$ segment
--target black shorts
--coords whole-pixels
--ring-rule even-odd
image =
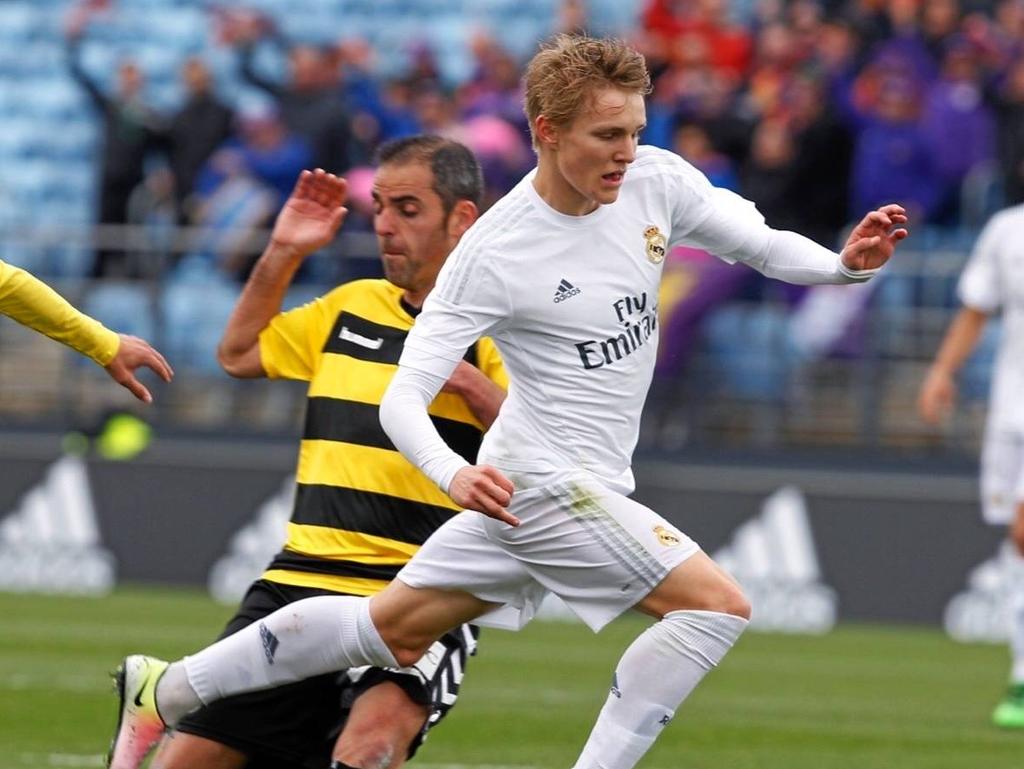
[[[408,756],[412,757],[432,726],[438,722],[455,703],[467,660],[476,650],[477,628],[465,625],[440,638],[414,667],[399,669],[359,668],[319,676],[274,688],[222,699],[189,714],[177,724],[178,731],[210,739],[238,750],[250,758],[249,769],[321,769],[328,766],[335,741],[356,698],[374,685],[389,680],[398,683],[414,702],[428,706],[430,713],[424,728],[409,747]],[[292,602],[317,595],[339,595],[334,592],[320,589],[297,587],[259,580],[251,586],[234,617],[229,621],[220,637],[225,637]]]

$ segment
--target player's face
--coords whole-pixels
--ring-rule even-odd
[[[395,285],[413,294],[424,294],[430,290],[444,261],[454,244],[448,230],[446,217],[441,199],[433,189],[434,177],[429,167],[421,161],[403,164],[384,164],[375,174],[372,194],[374,206],[374,226],[386,278]]]
[[[555,159],[559,173],[566,184],[566,191],[571,197],[575,195],[581,208],[575,213],[584,213],[598,206],[616,202],[628,165],[634,161],[640,134],[646,123],[645,99],[641,93],[624,91],[613,87],[606,87],[594,92],[581,113],[567,126],[558,130]]]

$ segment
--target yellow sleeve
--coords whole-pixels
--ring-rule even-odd
[[[507,391],[509,383],[508,376],[499,352],[491,339],[483,336],[478,343],[478,367],[487,377]]]
[[[337,311],[338,298],[337,290],[304,305],[275,316],[258,337],[261,363],[268,377],[310,381],[315,374],[323,345]]]
[[[24,270],[0,261],[0,314],[9,316],[16,321],[74,349],[102,366],[107,366],[117,353],[120,343],[119,336],[94,319],[78,311],[54,290]]]

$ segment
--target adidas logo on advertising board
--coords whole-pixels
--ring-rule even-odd
[[[759,515],[743,524],[735,531],[730,543],[710,556],[739,581],[755,609],[749,626],[754,630],[803,633],[827,633],[836,623],[838,603],[835,591],[823,583],[807,512],[806,500],[799,488],[788,486],[779,489],[765,500]]]
[[[574,286],[565,279],[563,278],[556,289],[553,301],[555,303],[559,303],[571,298],[581,293],[581,289]]]
[[[1011,544],[1004,542],[997,553],[972,569],[968,576],[966,589],[953,596],[948,603],[944,612],[943,623],[946,633],[955,640],[963,642],[978,642],[1001,643],[1008,641],[1010,636],[1010,592],[1007,586],[1009,580],[1024,580],[1024,571],[1018,559],[1012,557],[1008,550]]]
[[[65,456],[50,466],[43,479],[20,498],[12,512],[0,519],[0,590],[96,595],[111,592],[115,581],[115,560],[111,552],[102,546],[85,462],[78,456]]]
[[[261,505],[250,523],[235,534],[230,541],[228,552],[215,562],[208,577],[208,589],[214,600],[230,604],[237,603],[244,595],[250,584],[262,574],[273,556],[277,554],[286,540],[288,523],[293,509],[295,490],[295,475],[288,475],[276,493]]]

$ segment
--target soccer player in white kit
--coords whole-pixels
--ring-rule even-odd
[[[956,394],[955,375],[975,347],[991,314],[1003,310],[1002,334],[992,382],[981,462],[981,500],[984,520],[990,524],[1008,527],[1008,540],[1000,551],[1005,584],[1009,591],[1011,650],[1012,662],[1008,692],[992,713],[992,720],[999,727],[1024,729],[1024,398],[1024,251],[1019,244],[1020,232],[1024,230],[1024,204],[997,213],[983,229],[959,281],[958,294],[963,305],[950,326],[919,393],[919,411],[925,420],[936,425],[952,409]]]
[[[190,657],[172,664],[135,654],[123,665],[121,724],[114,748],[114,767],[134,767],[152,733],[196,706],[229,695],[357,665],[413,665],[440,634],[464,622],[518,629],[529,620],[548,591],[556,593],[595,631],[630,607],[657,620],[626,650],[615,671],[610,694],[575,766],[627,769],[638,761],[706,672],[721,660],[746,626],[751,608],[737,583],[670,522],[627,497],[634,485],[630,466],[643,402],[652,376],[658,335],[656,297],[665,253],[678,243],[695,246],[785,280],[800,283],[851,283],[871,278],[906,235],[904,209],[894,204],[869,213],[855,228],[840,256],[797,234],[769,229],[751,203],[716,187],[672,152],[637,145],[645,120],[644,97],[651,87],[643,56],[619,42],[564,35],[534,57],[526,73],[526,106],[539,166],[473,226],[450,257],[404,348],[398,372],[381,406],[381,422],[396,446],[467,511],[439,528],[389,586],[371,599],[331,596],[300,601]],[[440,439],[429,417],[429,405],[470,342],[490,334],[502,352],[511,381],[507,398],[473,466],[457,456]]]

